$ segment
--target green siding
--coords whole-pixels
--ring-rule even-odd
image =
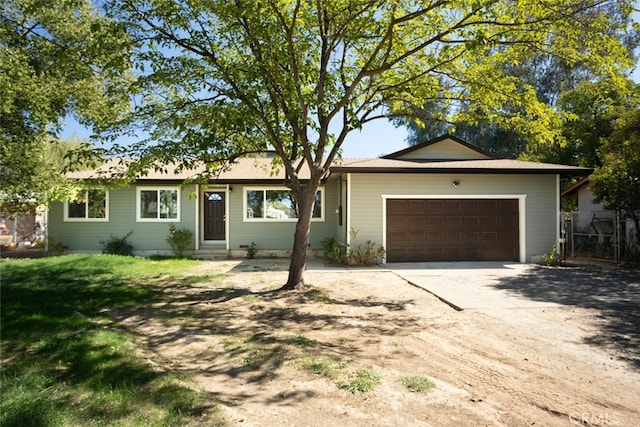
[[[424,196],[444,196],[451,197],[460,196],[525,195],[525,260],[530,261],[532,257],[547,253],[556,241],[557,208],[556,203],[556,175],[517,175],[407,174],[398,175],[384,174],[352,174],[350,200],[351,228],[357,232],[357,241],[371,240],[379,244],[383,242],[383,195]],[[455,188],[451,185],[454,180],[460,181],[459,187]]]
[[[244,221],[243,212],[244,185],[232,185],[232,192],[228,194],[229,210],[229,248],[233,250],[255,242],[259,250],[287,250],[292,249],[296,222],[256,222]],[[323,185],[325,192],[325,217],[323,222],[312,221],[310,229],[310,249],[321,249],[321,240],[327,237],[336,235],[337,223],[336,211],[338,204],[338,189],[337,182],[331,181]],[[270,188],[267,186],[246,185],[247,187],[258,188]]]
[[[132,243],[135,251],[167,251],[171,249],[165,241],[168,234],[169,224],[174,223],[179,228],[187,228],[195,232],[195,200],[188,197],[194,191],[194,187],[190,186],[180,190],[180,217],[177,221],[165,222],[136,222],[136,186],[110,191],[109,196],[109,222],[65,222],[63,215],[63,203],[52,203],[49,212],[48,222],[49,236],[60,242],[72,251],[83,252],[99,252],[103,249],[100,241],[108,240],[111,236],[122,237],[132,230],[133,232],[129,239]],[[153,186],[138,186],[148,188],[156,188]],[[196,245],[192,244],[191,249]]]
[[[351,174],[350,194],[347,194],[346,176],[334,177],[325,184],[325,218],[323,222],[312,222],[310,233],[310,249],[321,249],[321,240],[334,235],[339,240],[347,240],[347,211],[351,214],[350,225],[352,230],[357,231],[357,241],[371,240],[380,244],[383,242],[383,196],[458,196],[525,195],[525,260],[530,261],[531,257],[547,253],[556,240],[556,175],[538,175],[386,174]],[[133,230],[130,239],[136,250],[151,253],[155,251],[166,252],[169,248],[165,241],[168,232],[169,222],[136,222],[136,186],[110,191],[109,222],[64,222],[63,217],[63,203],[52,203],[49,213],[49,235],[73,251],[84,252],[98,252],[102,250],[101,240],[107,240],[111,236],[120,237]],[[244,222],[243,217],[244,185],[233,184],[227,194],[228,212],[228,247],[233,251],[254,241],[260,250],[288,250],[292,248],[296,222]],[[175,222],[178,227],[186,227],[196,232],[196,205],[202,201],[188,197],[196,191],[194,185],[180,190],[180,221]],[[340,204],[340,184],[342,187],[343,225],[339,226],[337,209]],[[460,180],[460,186],[454,189],[451,184],[453,180]],[[199,230],[201,239],[202,229],[200,225]]]
[[[107,240],[112,236],[121,237],[133,230],[130,240],[136,251],[147,253],[160,252],[168,252],[170,248],[165,241],[168,233],[169,222],[136,222],[136,186],[111,191],[109,197],[109,222],[65,222],[63,218],[63,203],[52,203],[49,212],[49,236],[60,242],[72,251],[79,252],[99,252],[103,249],[100,241]],[[231,191],[227,192],[228,213],[228,231],[229,249],[239,249],[241,245],[248,245],[254,241],[260,250],[288,250],[292,248],[296,222],[244,222],[242,213],[243,205],[243,185],[231,185]],[[337,228],[338,184],[334,181],[322,186],[325,188],[325,218],[323,222],[312,222],[310,233],[310,249],[321,249],[321,239],[330,236],[335,236]],[[189,197],[196,191],[194,185],[180,190],[180,220],[173,222],[179,228],[189,228],[196,233],[196,205],[201,203],[201,198],[197,200]],[[198,238],[202,237],[202,225],[200,225]],[[143,186],[151,189],[155,186]],[[195,249],[195,243],[189,248]],[[198,206],[201,215],[202,207]],[[206,247],[201,243],[200,248]]]

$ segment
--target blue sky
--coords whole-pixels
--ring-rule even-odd
[[[353,158],[354,157],[375,157],[403,149],[407,147],[406,139],[407,135],[407,131],[404,127],[396,128],[392,123],[385,119],[380,119],[364,125],[362,131],[352,131],[347,137],[343,145],[343,157]],[[79,137],[88,139],[91,134],[89,130],[82,128],[78,123],[73,120],[69,120],[61,135],[62,139],[75,135]],[[640,82],[640,67],[636,67],[632,77],[636,82]]]
[[[403,127],[396,128],[391,122],[385,119],[380,119],[364,125],[362,131],[352,131],[347,137],[343,145],[343,157],[375,157],[403,149],[407,147],[406,136],[407,138],[407,130]],[[91,131],[83,127],[70,117],[61,134],[61,138],[68,138],[75,135],[76,136],[87,139],[91,136]],[[640,82],[640,65],[637,64],[631,78],[636,82]],[[639,20],[640,13],[636,12],[635,15],[636,20]]]

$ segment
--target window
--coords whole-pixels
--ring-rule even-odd
[[[87,191],[81,192],[72,200],[66,201],[64,207],[64,217],[65,221],[108,221],[108,192],[105,190],[92,189]]]
[[[179,219],[179,189],[172,187],[143,188],[137,187],[137,221],[174,221]]]
[[[244,221],[295,221],[298,217],[298,206],[290,190],[285,188],[262,189],[252,188],[245,188],[244,209]],[[316,196],[312,220],[320,221],[324,221],[324,189],[319,189]]]

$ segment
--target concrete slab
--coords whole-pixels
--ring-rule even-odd
[[[364,267],[347,267],[327,264],[323,259],[309,260],[307,267],[307,271],[352,272],[391,271],[416,286],[424,289],[458,310],[469,309],[488,310],[565,307],[569,306],[611,309],[640,310],[640,271],[594,266],[562,267],[548,267],[532,264],[493,262],[444,262],[422,263],[391,263],[380,266]]]
[[[531,274],[534,265],[510,263],[474,262],[457,262],[455,263],[409,263],[387,264],[386,267],[412,284],[428,291],[457,310],[470,309],[534,308],[557,307],[562,304],[552,301],[542,301],[529,298],[521,293],[506,289],[502,289],[498,286],[505,281]]]

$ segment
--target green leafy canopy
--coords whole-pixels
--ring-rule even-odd
[[[129,148],[131,152],[151,166],[152,160],[179,161],[183,167],[193,167],[198,161],[220,165],[245,153],[271,149],[277,153],[276,161],[287,173],[287,183],[299,203],[300,216],[295,239],[289,285],[301,283],[313,200],[318,184],[339,154],[348,133],[382,117],[413,115],[415,108],[431,101],[453,106],[451,115],[466,114],[454,106],[473,105],[471,121],[479,116],[490,122],[513,128],[541,142],[553,141],[562,121],[550,106],[540,101],[532,84],[507,72],[505,65],[517,66],[533,56],[560,57],[570,66],[579,64],[597,75],[614,75],[631,67],[627,51],[614,33],[627,24],[632,2],[616,2],[622,13],[610,17],[605,11],[612,2],[596,0],[444,1],[417,2],[406,0],[336,0],[318,1],[287,0],[227,1],[203,0],[110,0],[106,8],[115,20],[125,23],[129,34],[139,42],[135,57],[140,75],[136,97],[138,107],[128,124],[145,128],[151,139]],[[300,171],[308,168],[310,179],[302,183]]]
[[[0,198],[5,205],[20,210],[28,205],[68,196],[66,184],[54,162],[47,161],[46,154],[56,148],[49,148],[54,143],[64,117],[73,113],[84,125],[102,126],[111,121],[129,106],[128,84],[132,76],[126,72],[130,67],[129,60],[128,37],[119,24],[106,18],[87,0],[5,0],[0,7],[0,113],[0,174],[2,190]]]

